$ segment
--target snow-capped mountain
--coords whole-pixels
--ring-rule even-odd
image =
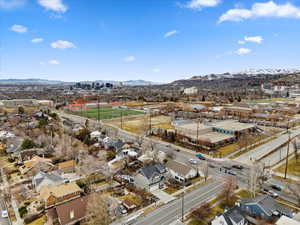
[[[246,70],[238,72],[229,72],[220,74],[216,74],[198,75],[187,79],[190,80],[213,80],[227,78],[249,77],[260,75],[272,75],[287,74],[285,75],[291,74],[300,73],[300,69],[246,69]]]
[[[300,71],[300,69],[255,69],[251,68],[243,71],[231,73],[231,74],[235,75],[236,74],[256,75],[261,74],[271,74],[269,75],[275,74],[273,75],[280,74],[288,74],[299,73]]]

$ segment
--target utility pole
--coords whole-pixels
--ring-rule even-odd
[[[99,100],[99,96],[97,96],[97,120],[98,124],[100,120],[100,109]]]
[[[182,210],[181,215],[182,213],[181,217],[181,221],[184,222],[184,191],[182,194],[182,208],[181,206]]]
[[[120,120],[121,123],[121,129],[123,129],[123,113],[121,109],[121,119],[120,117],[121,121]]]
[[[149,127],[150,133],[151,135],[152,126],[151,121],[152,123],[151,118],[151,110],[150,108],[149,115]]]
[[[288,162],[289,152],[290,145],[290,141],[291,137],[289,127],[289,123],[288,121],[287,127],[288,137],[288,141],[287,152],[286,159],[285,172],[284,179],[288,178],[287,177]]]

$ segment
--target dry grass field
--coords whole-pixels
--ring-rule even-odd
[[[123,118],[122,126],[121,124],[121,120],[114,120],[107,122],[109,123],[119,127],[127,131],[138,134],[142,134],[146,132],[149,128],[150,126],[150,119],[149,115],[143,115],[139,116],[130,118]],[[152,128],[173,129],[175,128],[171,125],[171,120],[169,117],[165,116],[152,116],[151,119],[151,124]]]

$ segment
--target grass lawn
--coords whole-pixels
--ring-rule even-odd
[[[167,194],[171,194],[170,195],[181,189],[181,187],[176,188],[172,187],[168,187],[162,191],[166,192]]]
[[[234,144],[230,144],[219,148],[218,151],[213,155],[218,156],[221,154],[222,157],[226,156],[238,150],[239,148],[238,144],[236,143],[232,143]]]
[[[269,99],[265,99],[249,100],[245,102],[252,103],[276,103],[278,101],[293,101],[292,99],[288,98],[273,98]]]
[[[291,175],[298,176],[300,176],[300,159],[298,159],[298,163],[296,163],[296,159],[294,158],[293,158],[288,161],[288,168],[287,173]],[[285,164],[282,165],[274,170],[277,172],[284,173],[285,171]]]
[[[141,197],[138,196],[133,194],[129,194],[119,197],[120,200],[124,200],[127,199],[132,201],[136,206],[140,206],[141,205],[143,200],[142,201]]]
[[[241,199],[246,198],[250,198],[251,196],[251,195],[250,191],[242,189],[243,190],[238,191],[237,194]]]
[[[44,225],[46,221],[46,216],[42,216],[44,217],[41,217],[38,219],[27,225]]]
[[[134,115],[144,114],[143,112],[134,110],[124,109],[114,108],[110,106],[104,106],[106,107],[100,106],[99,109],[99,116],[100,120],[105,119],[110,119],[114,118],[121,117],[121,112],[123,116],[127,116]],[[93,108],[81,111],[74,111],[76,114],[88,117],[97,119],[98,117],[98,108],[96,107],[94,108]]]

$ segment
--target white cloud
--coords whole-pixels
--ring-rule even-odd
[[[260,36],[255,36],[249,37],[245,36],[244,39],[244,41],[249,42],[258,43],[259,44],[263,42],[261,41],[265,40]]]
[[[26,0],[0,0],[0,8],[6,9],[10,9],[17,8],[23,6],[26,2]]]
[[[38,4],[47,9],[47,10],[51,10],[57,12],[62,13],[66,12],[68,8],[63,2],[63,0],[38,0]]]
[[[178,31],[176,30],[172,30],[168,32],[167,31],[164,35],[164,38],[167,38],[178,33]]]
[[[244,40],[240,40],[239,39],[238,44],[242,45],[246,43],[245,42]]]
[[[184,5],[187,8],[193,9],[200,10],[205,7],[214,7],[218,5],[221,1],[222,0],[192,0],[190,1]]]
[[[158,68],[154,68],[152,71],[155,73],[159,73],[160,71],[160,69]]]
[[[123,61],[128,62],[132,62],[136,60],[136,57],[134,56],[128,56],[124,58],[123,57]]]
[[[71,48],[75,48],[76,46],[71,42],[63,40],[59,40],[50,44],[52,48],[63,49]]]
[[[30,41],[33,43],[38,43],[43,42],[44,39],[42,38],[35,38]]]
[[[26,33],[28,30],[28,28],[24,26],[15,24],[16,25],[11,26],[10,29],[12,31],[19,33]]]
[[[58,65],[61,63],[57,60],[53,59],[54,60],[49,60],[48,63],[52,65]]]
[[[245,55],[251,53],[251,49],[245,48],[239,48],[235,53],[238,55]]]
[[[282,4],[281,5],[277,4],[272,1],[267,1],[269,2],[261,3],[254,3],[251,8],[252,9],[230,9],[219,18],[219,23],[226,21],[236,21],[234,22],[242,21],[246,19],[255,18],[293,18],[300,19],[300,8],[299,8],[295,6],[290,3]]]

